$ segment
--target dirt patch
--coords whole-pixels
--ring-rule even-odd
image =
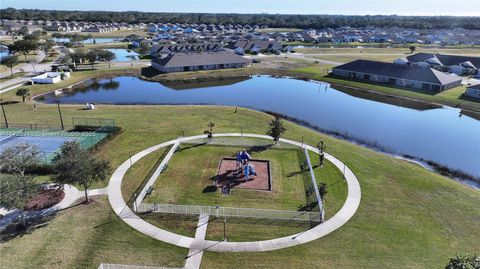
[[[216,179],[216,186],[220,188],[223,194],[224,192],[236,188],[245,189],[249,189],[265,191],[270,191],[271,189],[270,162],[265,160],[251,160],[250,164],[254,166],[258,175],[249,177],[249,181],[245,181],[245,178],[243,173],[242,168],[237,168],[236,160],[232,158],[223,158],[220,163]]]

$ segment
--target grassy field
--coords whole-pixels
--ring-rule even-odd
[[[156,265],[179,267],[183,266],[187,250],[159,242],[131,229],[128,225],[119,220],[116,215],[111,209],[106,197],[96,197],[93,204],[81,204],[68,209],[60,213],[52,220],[42,223],[38,223],[39,227],[32,231],[0,244],[0,255],[1,261],[0,268],[47,268],[51,269],[60,268],[97,268],[100,263],[114,263]]]
[[[145,29],[129,29],[125,30],[121,30],[108,32],[96,33],[88,33],[90,34],[94,37],[98,37],[111,38],[129,36],[127,35],[135,34],[144,37],[148,34],[147,33]]]
[[[8,80],[23,76],[23,75],[27,74],[24,72],[16,72],[18,73],[14,73],[13,76],[8,76],[0,78],[0,82],[8,81]],[[10,71],[9,67],[8,70],[9,71]]]
[[[306,205],[304,175],[308,175],[301,170],[299,154],[303,156],[303,152],[291,148],[286,149],[279,145],[269,148],[259,149],[247,147],[253,158],[271,161],[272,181],[272,191],[268,192],[243,189],[234,189],[229,196],[221,195],[218,190],[210,192],[204,191],[213,185],[213,181],[217,173],[219,162],[223,157],[232,157],[235,152],[245,149],[241,147],[225,146],[209,146],[205,145],[193,147],[189,145],[184,145],[182,150],[177,151],[169,163],[168,168],[155,183],[153,194],[146,199],[148,203],[158,202],[176,204],[217,205],[231,207],[258,208],[288,210],[297,210]],[[344,181],[340,172],[336,173],[336,169],[329,161],[325,167],[315,169],[322,181],[326,181],[332,184]],[[346,196],[346,184],[339,184],[337,188],[342,189],[338,199],[334,191],[330,196],[332,203],[342,205]]]
[[[127,49],[128,47],[128,43],[126,42],[115,42],[113,43],[103,43],[89,44],[85,44],[83,48],[86,49],[99,49],[116,48],[123,48]]]
[[[440,268],[457,252],[480,253],[480,247],[477,236],[480,232],[480,196],[479,192],[408,162],[392,158],[365,148],[332,138],[287,122],[287,138],[298,140],[304,135],[306,143],[314,145],[320,140],[325,141],[329,152],[347,164],[359,178],[362,191],[362,201],[356,214],[345,226],[322,239],[292,248],[264,253],[205,253],[201,268],[316,268],[320,265],[327,268]],[[94,268],[101,262],[180,266],[186,251],[164,245],[144,237],[119,222],[106,205],[94,210],[84,207],[73,208],[62,212],[45,226],[30,233],[0,244],[2,265],[19,268]],[[81,106],[65,105],[61,109],[65,119],[80,117],[114,118],[124,132],[97,151],[96,156],[110,161],[114,168],[128,159],[131,154],[169,139],[177,138],[183,128],[186,135],[201,134],[210,120],[217,124],[216,133],[238,131],[239,125],[231,123],[244,123],[244,132],[264,133],[268,122],[272,117],[263,113],[242,109],[235,113],[231,107],[190,106],[114,106],[100,105],[93,111],[82,111]],[[56,105],[42,105],[35,111],[30,104],[17,103],[5,106],[5,110],[12,122],[43,122],[58,123]],[[212,225],[209,237],[218,237],[222,226]],[[32,88],[34,93],[45,88]],[[100,230],[93,227],[104,224]],[[243,237],[249,235],[238,233]]]
[[[127,30],[122,30],[106,32],[82,32],[78,34],[83,35],[91,35],[92,37],[103,38],[118,38],[133,34],[135,34],[141,36],[146,36],[147,33],[145,29],[125,29]],[[49,37],[53,33],[55,32],[49,32]],[[62,32],[56,32],[58,33],[65,34]]]

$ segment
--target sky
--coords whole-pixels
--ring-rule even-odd
[[[332,14],[355,15],[427,15],[480,16],[480,0],[236,0],[162,0],[0,0],[0,8],[15,7],[13,8],[72,10],[128,11],[177,12],[229,13],[249,13],[292,14]]]

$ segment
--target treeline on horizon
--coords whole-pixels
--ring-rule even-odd
[[[480,30],[480,17],[431,16],[409,16],[387,15],[356,16],[338,15],[301,15],[279,14],[238,14],[194,13],[171,13],[149,12],[127,11],[123,12],[103,11],[71,11],[5,8],[7,9],[0,9],[2,19],[19,20],[48,20],[71,21],[114,22],[140,23],[161,22],[179,23],[216,24],[266,25],[276,28],[313,28],[318,29],[330,27],[331,28],[336,28],[344,26],[361,27],[397,27],[421,29],[451,29],[460,27],[471,30]]]

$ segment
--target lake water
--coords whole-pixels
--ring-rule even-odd
[[[334,89],[325,84],[288,78],[277,78],[266,76],[257,76],[250,78],[224,80],[220,83],[203,82],[197,83],[163,84],[145,81],[132,77],[118,77],[111,79],[103,79],[78,91],[55,97],[52,93],[45,95],[45,102],[53,103],[58,100],[62,103],[85,103],[90,102],[116,104],[210,104],[248,107],[259,110],[280,113],[304,122],[311,126],[348,135],[357,139],[370,142],[401,155],[405,154],[437,162],[453,168],[462,170],[472,175],[480,176],[480,121],[461,114],[459,110],[450,107],[419,110],[358,98]]]
[[[0,59],[4,59],[3,58],[8,56],[9,54],[8,50],[2,50],[4,51],[0,51]]]
[[[0,45],[0,59],[4,59],[3,58],[8,56],[9,54],[8,47],[4,46],[5,45]]]
[[[139,54],[132,50],[124,49],[105,49],[112,52],[116,55],[116,56],[115,60],[112,61],[127,61],[136,60],[140,59],[138,57]]]

